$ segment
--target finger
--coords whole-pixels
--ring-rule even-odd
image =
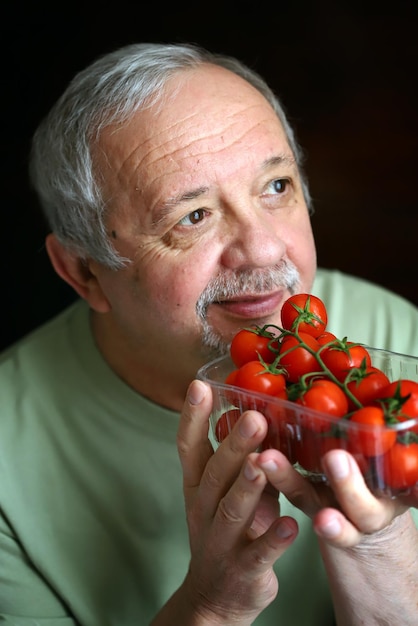
[[[199,380],[193,380],[189,387],[180,420],[177,436],[177,446],[183,470],[186,507],[188,511],[193,503],[200,516],[212,519],[221,499],[238,475],[248,453],[256,449],[263,439],[267,429],[265,418],[255,411],[249,411],[243,414],[233,430],[219,447],[215,455],[208,438],[209,416],[212,409],[212,396],[210,386]],[[194,502],[195,491],[199,491],[199,503]]]
[[[257,567],[261,571],[267,572],[295,540],[298,534],[298,524],[294,518],[287,516],[277,518],[266,532],[250,543],[244,553],[244,566],[253,570]]]
[[[323,467],[330,485],[341,508],[345,515],[361,533],[371,533],[381,529],[390,523],[400,511],[400,506],[392,499],[384,497],[379,498],[372,494],[366,484],[363,476],[354,458],[347,452],[343,450],[332,450],[323,457]]]
[[[251,410],[243,413],[231,432],[224,440],[208,462],[202,476],[199,491],[202,513],[207,516],[213,518],[218,507],[219,502],[227,493],[237,479],[241,471],[248,454],[255,451],[264,438],[267,430],[267,424],[265,418],[258,412]]]
[[[242,554],[247,567],[251,563],[254,568],[254,561],[259,566],[261,562],[267,568],[271,566],[296,537],[298,530],[296,521],[291,518],[279,518],[279,511],[278,493],[271,490],[266,490],[267,478],[256,462],[258,454],[254,453],[248,456],[235,482],[220,502],[215,515],[212,527],[212,539],[216,544],[216,551],[220,554],[224,554],[232,545],[245,550],[238,550],[237,554]]]
[[[267,482],[266,476],[258,466],[254,464],[254,455],[249,455],[243,464],[238,476],[229,489],[220,500],[215,512],[213,522],[213,532],[221,551],[223,544],[230,545],[236,543],[240,536],[244,542],[245,535],[254,537],[254,533],[248,532],[254,519],[255,512]],[[278,513],[277,495],[274,505],[274,511],[268,523],[272,523]]]
[[[256,463],[257,453],[252,453],[246,459],[237,478],[220,502],[216,512],[214,522],[215,534],[222,533],[229,543],[228,528],[232,529],[231,536],[235,535],[235,539],[240,534],[254,539],[264,533],[279,516],[280,510],[278,493],[268,482],[265,474]]]
[[[264,472],[269,482],[291,502],[296,507],[301,510],[311,518],[317,512],[322,505],[318,491],[294,468],[285,455],[275,449],[269,449],[261,452],[258,456],[257,463]]]
[[[196,488],[199,484],[205,467],[213,452],[212,447],[208,438],[209,418],[212,408],[212,394],[210,386],[199,380],[193,380],[189,386],[183,408],[177,433],[177,447],[183,471],[184,490]]]
[[[313,526],[314,530],[319,537],[335,547],[344,548],[351,548],[361,544],[368,545],[371,540],[375,545],[379,546],[381,541],[391,540],[391,535],[399,538],[402,533],[400,530],[405,522],[399,520],[406,519],[405,515],[400,514],[394,517],[392,521],[381,529],[377,530],[372,533],[363,533],[345,517],[342,511],[330,508],[325,508],[320,510],[313,520]]]
[[[331,508],[323,508],[313,517],[313,529],[318,536],[334,547],[346,548],[353,547],[359,544],[364,535],[358,528],[347,519],[341,511]]]

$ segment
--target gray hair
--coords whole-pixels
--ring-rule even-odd
[[[83,259],[90,257],[110,268],[117,269],[125,265],[127,261],[117,253],[106,230],[106,208],[99,182],[95,176],[92,149],[104,128],[114,123],[123,123],[138,110],[158,102],[164,85],[175,73],[209,63],[223,67],[243,78],[253,86],[267,99],[280,120],[299,169],[305,200],[311,212],[312,208],[308,185],[302,169],[303,154],[279,100],[260,75],[235,58],[210,52],[195,45],[177,44],[140,43],[126,46],[100,57],[74,77],[65,91],[39,126],[33,137],[29,170],[31,183],[38,195],[41,207],[49,226],[64,246],[73,250]]]

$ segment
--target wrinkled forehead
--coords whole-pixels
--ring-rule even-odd
[[[264,117],[271,117],[281,128],[281,124],[271,105],[259,91],[244,79],[227,69],[212,64],[205,64],[197,68],[182,70],[169,79],[155,101],[153,96],[149,105],[133,114],[129,120],[120,125],[114,124],[103,130],[100,143],[108,145],[118,144],[123,137],[135,128],[135,135],[144,143],[158,137],[159,133],[172,127],[172,132],[183,123],[190,122],[191,126],[204,129],[210,127],[213,121],[224,122],[226,126],[231,119],[243,123],[247,117],[259,116],[260,123]],[[218,128],[222,129],[222,123]]]
[[[216,168],[225,167],[244,158],[248,159],[256,151],[264,150],[263,160],[276,153],[293,156],[280,121],[270,104],[259,91],[240,77],[226,69],[211,65],[206,65],[199,68],[182,72],[168,81],[158,103],[135,113],[129,121],[120,126],[114,125],[106,129],[101,136],[98,157],[102,167],[106,168],[106,178],[117,178],[118,184],[133,186],[135,179],[151,184],[176,171],[192,171],[197,168],[210,167]]]

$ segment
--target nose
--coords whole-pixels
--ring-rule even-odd
[[[235,270],[240,269],[250,269],[268,267],[278,264],[286,253],[286,244],[280,233],[281,231],[277,218],[260,210],[248,211],[245,215],[236,216],[227,221],[227,232],[223,234],[226,238],[225,246],[222,256],[222,264],[229,269]]]

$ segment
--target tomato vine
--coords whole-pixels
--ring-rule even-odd
[[[347,336],[340,339],[327,329],[328,315],[325,305],[318,297],[311,294],[294,294],[282,305],[281,326],[270,324],[241,329],[232,340],[230,354],[236,369],[227,376],[226,383],[249,392],[256,392],[289,401],[335,418],[333,422],[309,421],[312,432],[320,431],[322,453],[333,446],[339,447],[343,436],[346,448],[355,455],[360,465],[368,466],[371,457],[375,464],[381,456],[386,483],[401,489],[418,483],[418,381],[402,379],[391,382],[385,372],[374,365],[366,345],[350,341]],[[308,437],[296,443],[296,460],[303,465],[312,464],[312,455],[307,444]],[[349,430],[338,430],[339,419],[360,428]],[[412,419],[412,428],[398,429],[392,427]],[[226,436],[228,430],[223,423],[217,430]],[[405,458],[404,475],[400,472],[402,452]],[[270,434],[267,438],[268,446],[274,439]]]

